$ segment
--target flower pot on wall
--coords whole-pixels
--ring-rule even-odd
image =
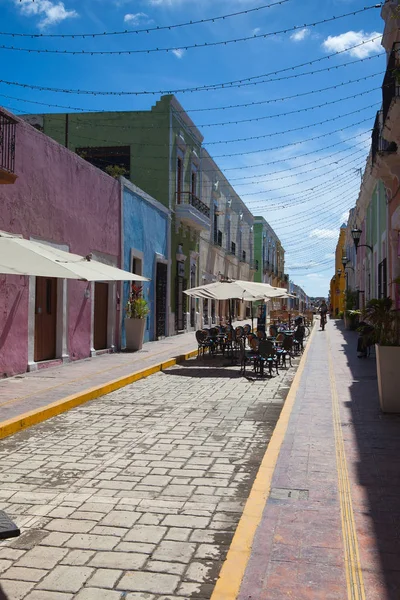
[[[400,346],[384,346],[376,344],[376,353],[378,385],[381,410],[386,413],[400,413]]]
[[[141,319],[137,318],[126,318],[125,321],[126,346],[126,350],[130,351],[134,351],[141,350],[143,345],[144,334],[146,319],[144,318]]]

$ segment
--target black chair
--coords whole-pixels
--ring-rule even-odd
[[[278,357],[279,363],[283,365],[286,369],[286,359],[289,358],[290,367],[292,366],[293,346],[294,341],[292,336],[288,336],[290,335],[284,337],[281,347],[276,351]]]
[[[209,333],[205,330],[198,330],[195,334],[198,345],[198,358],[200,354],[204,356],[206,350],[208,349],[212,354],[215,350],[215,344],[213,340],[209,337]]]
[[[275,367],[276,373],[279,376],[278,365],[278,357],[273,343],[269,340],[265,340],[260,342],[258,350],[259,354],[258,361],[259,361],[260,375],[263,376],[264,370],[265,365],[267,365],[269,370],[269,374],[272,378],[272,368]]]

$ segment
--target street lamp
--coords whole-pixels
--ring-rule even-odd
[[[351,234],[355,245],[356,251],[357,254],[358,247],[365,247],[369,248],[373,253],[373,249],[370,245],[366,244],[359,244],[360,239],[362,234],[362,230],[358,228],[356,228],[351,230]]]

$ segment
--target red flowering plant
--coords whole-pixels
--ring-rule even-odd
[[[148,303],[143,297],[143,287],[132,283],[131,290],[128,301],[126,305],[126,317],[129,318],[144,319],[149,312]]]

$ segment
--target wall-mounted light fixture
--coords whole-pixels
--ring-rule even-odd
[[[362,234],[362,230],[359,228],[354,228],[356,229],[352,229],[351,234],[355,245],[356,251],[357,254],[358,247],[365,247],[369,248],[372,253],[373,249],[370,245],[366,244],[359,244],[360,239]]]

